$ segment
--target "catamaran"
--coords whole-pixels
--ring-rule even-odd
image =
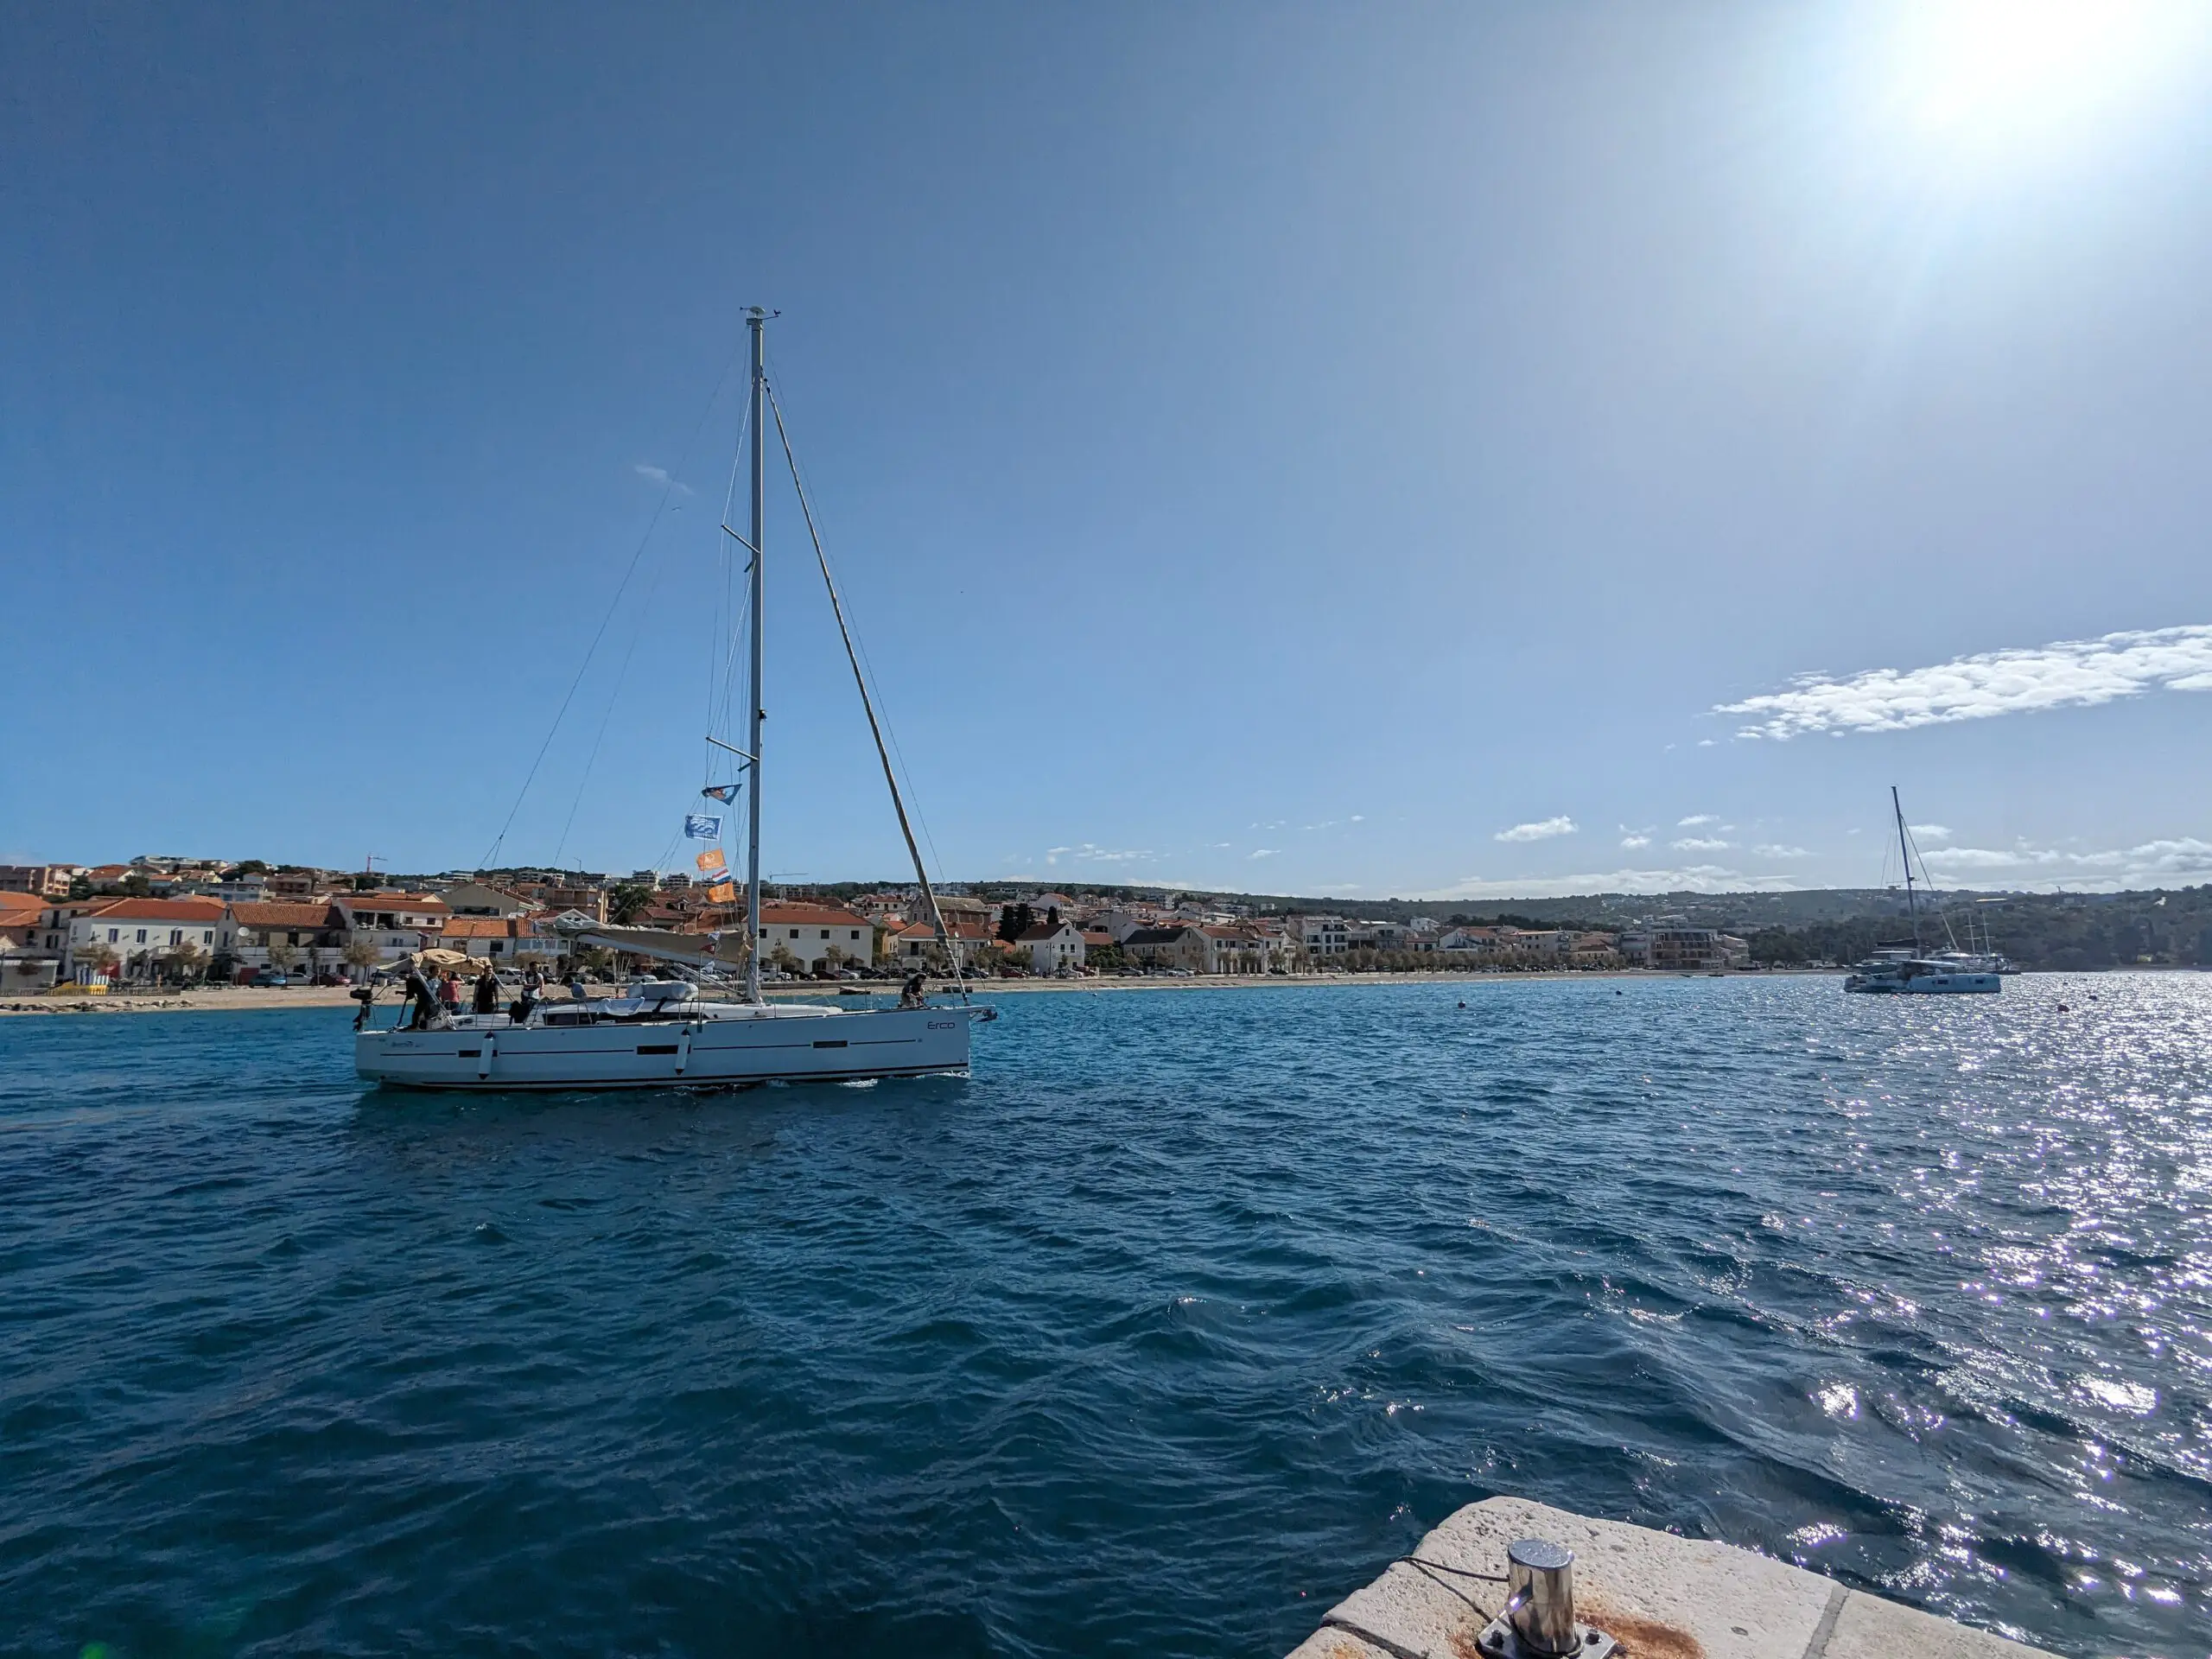
[[[704,996],[701,982],[729,981],[718,938],[579,923],[563,930],[571,950],[600,946],[660,963],[671,972],[636,983],[618,997],[540,1003],[518,1020],[507,1014],[451,1015],[426,1028],[363,1028],[355,1037],[358,1075],[381,1084],[436,1089],[492,1090],[721,1086],[772,1082],[849,1081],[965,1072],[970,1062],[970,1025],[995,1017],[989,1007],[973,1003],[919,851],[783,420],[765,372],[763,331],[771,314],[756,306],[746,313],[750,336],[750,537],[722,526],[750,555],[749,715],[744,749],[709,734],[708,742],[735,757],[747,796],[747,943],[735,953],[743,962],[741,1001]],[[760,854],[766,520],[766,421],[772,415],[927,911],[955,976],[958,1005],[852,1007],[818,1004],[769,1004],[762,993],[760,918],[763,916]],[[725,801],[734,791],[722,786],[702,793]]]
[[[1945,995],[2000,993],[2002,987],[2000,974],[2009,966],[2000,956],[1959,950],[1955,938],[1950,950],[1930,954],[1923,943],[1919,894],[1915,880],[1913,855],[1896,786],[1892,786],[1892,802],[1913,935],[1910,948],[1902,944],[1878,947],[1872,957],[1857,964],[1843,982],[1846,992],[1870,994]],[[1943,918],[1946,933],[1949,933],[1949,920]],[[1932,897],[1933,882],[1927,882]]]

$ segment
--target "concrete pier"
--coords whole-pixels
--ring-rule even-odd
[[[1427,1535],[1414,1552],[1329,1611],[1321,1628],[1294,1650],[1290,1659],[1485,1659],[1476,1640],[1504,1599],[1507,1544],[1522,1537],[1542,1537],[1573,1549],[1577,1618],[1617,1638],[1624,1659],[2049,1659],[2038,1650],[1885,1600],[1741,1548],[1581,1516],[1522,1499],[1500,1497],[1461,1510]]]

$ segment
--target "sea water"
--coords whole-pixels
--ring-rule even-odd
[[[342,1009],[0,1020],[0,1650],[45,1654],[1271,1654],[1293,1646],[1329,1606],[1460,1504],[1503,1492],[1740,1544],[2062,1652],[2203,1654],[2212,1615],[2212,976],[2018,978],[1999,998],[1860,999],[1826,978],[1578,980],[1010,996],[977,1038],[974,1078],[734,1092],[454,1097],[362,1088]]]

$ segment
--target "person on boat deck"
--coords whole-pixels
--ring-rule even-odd
[[[413,1005],[410,1028],[417,1029],[427,1027],[434,1004],[432,989],[412,957],[403,957],[398,964],[406,970],[403,990],[403,1002]]]
[[[480,1016],[496,1013],[499,987],[493,972],[488,963],[477,978],[474,989],[473,1012]]]
[[[580,963],[571,967],[568,981],[568,988],[572,1000],[581,1001],[587,1000],[588,995],[585,984],[583,969]]]
[[[918,972],[910,976],[903,988],[899,1005],[901,1009],[920,1008],[926,1006],[926,982],[924,975]]]
[[[526,1023],[537,1002],[544,983],[543,977],[534,965],[524,970],[521,982],[521,995],[511,1006],[509,1011],[511,1022],[516,1025]]]
[[[457,1014],[460,1008],[459,976],[456,972],[448,970],[442,975],[438,988],[439,1000],[442,1009],[448,1015]]]

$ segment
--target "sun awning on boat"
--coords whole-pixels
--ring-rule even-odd
[[[742,929],[728,940],[727,955],[720,953],[721,942],[716,936],[612,925],[595,925],[574,930],[562,929],[563,938],[574,944],[626,951],[662,961],[705,967],[731,966],[742,954]]]

